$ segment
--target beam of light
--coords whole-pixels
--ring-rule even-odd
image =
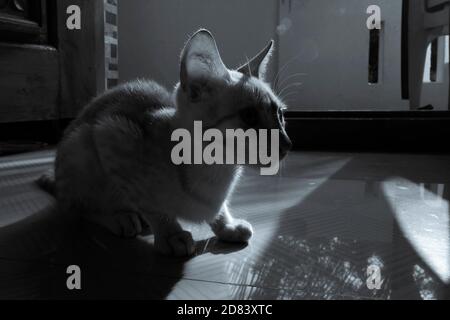
[[[292,211],[317,190],[350,161],[352,157],[339,157],[313,167],[305,165],[305,172],[313,170],[322,173],[313,178],[291,177],[287,175],[282,177],[244,176],[231,197],[230,206],[231,211],[235,217],[248,219],[253,225],[255,233],[247,248],[239,252],[215,256],[212,260],[209,254],[200,255],[188,261],[184,266],[184,274],[191,279],[200,280],[214,280],[238,285],[235,290],[241,290],[243,285],[252,285],[263,283],[267,275],[266,271],[270,270],[273,260],[266,258],[266,254],[275,239],[280,237],[280,224],[287,214],[292,217]],[[244,297],[246,293],[231,292],[231,296]],[[287,169],[297,163],[287,161],[286,165]],[[302,212],[297,212],[300,217]]]
[[[54,158],[53,156],[51,157],[46,157],[30,159],[16,160],[4,162],[0,163],[0,169],[2,170],[20,167],[24,167],[42,165],[48,165],[53,163],[54,162]]]
[[[432,184],[431,186],[436,192],[432,192],[425,188],[425,184],[418,184],[401,177],[393,177],[383,182],[382,187],[386,198],[392,209],[394,216],[398,223],[401,230],[417,253],[444,283],[450,283],[450,239],[449,206],[448,200],[443,197],[444,188],[444,184]]]

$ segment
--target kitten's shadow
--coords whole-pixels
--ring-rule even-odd
[[[246,245],[233,245],[221,242],[214,238],[196,242],[196,251],[193,257],[185,258],[176,258],[163,256],[156,252],[151,237],[141,237],[134,239],[120,239],[102,228],[92,224],[80,221],[69,223],[51,207],[30,217],[0,229],[0,267],[2,292],[0,298],[75,299],[165,299],[182,277],[185,263],[199,255],[208,254],[226,254],[243,249]],[[81,270],[81,290],[67,290],[66,281],[69,276],[66,272],[68,265],[78,265]]]

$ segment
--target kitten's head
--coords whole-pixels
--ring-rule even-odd
[[[177,86],[176,90],[177,108],[184,121],[191,123],[202,120],[204,128],[217,128],[223,132],[227,129],[278,129],[280,136],[280,158],[284,157],[292,146],[291,142],[285,130],[285,122],[283,114],[285,106],[265,81],[266,70],[273,48],[272,40],[260,53],[236,70],[230,70],[224,64],[221,58],[215,41],[211,33],[204,29],[200,29],[190,38],[182,52],[181,59],[180,82]]]

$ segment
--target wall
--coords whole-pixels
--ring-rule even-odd
[[[231,68],[245,61],[245,56],[253,56],[272,38],[276,39],[277,49],[274,59],[272,74],[280,70],[281,88],[291,109],[326,110],[409,110],[408,102],[401,100],[400,61],[401,38],[400,34],[401,0],[202,0],[124,0],[119,2],[119,53],[121,58],[119,68],[121,81],[142,77],[152,78],[171,88],[178,80],[179,54],[188,36],[200,27],[208,28],[214,33],[225,64]],[[367,6],[378,3],[382,9],[383,26],[380,59],[380,84],[368,85],[369,31],[366,27]],[[448,75],[442,85],[424,85],[422,104],[434,103],[440,109],[447,109]],[[286,88],[286,84],[302,83]]]
[[[274,37],[275,25],[277,18],[277,2],[273,0],[157,0],[127,0],[119,2],[119,29],[120,41],[119,46],[120,64],[119,68],[121,81],[125,81],[139,77],[146,77],[154,79],[169,87],[173,86],[178,80],[179,72],[179,56],[185,42],[192,33],[201,27],[209,29],[214,35],[225,64],[230,68],[237,67],[246,60],[245,56],[250,57],[258,52]]]
[[[281,46],[280,57],[281,61],[285,61],[299,53],[298,59],[291,65],[290,72],[302,72],[307,74],[302,79],[303,85],[297,95],[293,94],[290,98],[301,109],[379,109],[393,109],[406,108],[406,104],[401,102],[400,79],[400,33],[401,1],[383,0],[352,0],[340,1],[318,0],[303,0],[291,1],[282,1],[281,20],[288,19],[292,22],[292,26],[280,39]],[[381,33],[381,83],[374,85],[368,85],[369,37],[369,31],[366,26],[367,15],[366,10],[370,4],[379,4],[382,10],[383,29]]]
[[[409,110],[409,102],[401,99],[401,30],[402,0],[280,0],[280,20],[281,30],[279,40],[280,45],[279,64],[281,68],[289,61],[289,66],[282,73],[281,78],[292,77],[285,83],[302,82],[302,87],[295,86],[284,90],[283,94],[289,96],[285,99],[297,109],[318,110]],[[376,84],[368,84],[369,38],[369,31],[365,24],[369,15],[365,12],[370,5],[380,5],[383,24],[381,35],[380,64],[380,82]],[[422,92],[422,105],[433,103],[437,109],[447,109],[448,81],[447,75],[442,84],[426,84]],[[305,75],[292,76],[297,73],[304,73]],[[448,64],[445,72],[448,76]]]

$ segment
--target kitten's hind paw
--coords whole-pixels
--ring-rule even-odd
[[[144,227],[144,223],[139,214],[132,212],[127,213],[119,214],[118,219],[119,225],[120,223],[122,233],[122,237],[129,238],[133,238],[139,235],[142,231]]]
[[[155,235],[155,246],[158,251],[165,255],[171,255],[179,257],[191,256],[195,250],[195,246],[194,241],[190,232],[184,231],[180,231],[169,235]]]
[[[253,229],[250,223],[244,220],[238,219],[234,219],[231,223],[224,224],[222,220],[217,220],[210,225],[212,229],[215,234],[220,240],[228,242],[241,243],[248,242],[251,237],[252,237],[253,233]]]

